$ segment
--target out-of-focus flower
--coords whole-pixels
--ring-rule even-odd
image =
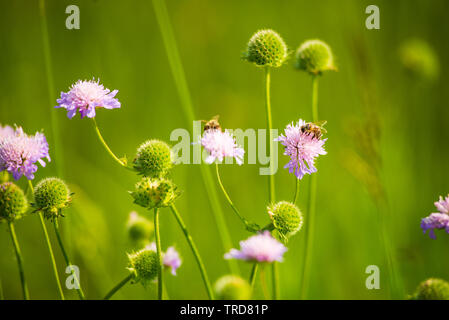
[[[18,186],[10,182],[7,182],[0,184],[0,222],[5,220],[11,222],[21,218],[25,214],[28,207],[28,202],[24,193]]]
[[[127,229],[129,237],[133,243],[142,247],[143,247],[149,243],[152,236],[154,232],[154,226],[152,222],[146,218],[140,215],[134,211],[130,213],[127,224]]]
[[[276,261],[282,262],[284,253],[287,251],[287,248],[280,242],[272,237],[269,231],[265,231],[256,235],[252,236],[246,240],[240,242],[240,250],[235,249],[231,249],[230,252],[225,254],[225,259],[236,259],[255,262],[265,262],[270,263]]]
[[[122,107],[118,99],[114,98],[118,92],[118,90],[111,91],[98,82],[93,80],[85,81],[78,80],[75,84],[73,84],[67,93],[61,91],[61,98],[57,100],[58,105],[54,108],[65,108],[67,111],[67,115],[70,119],[75,116],[77,111],[78,111],[83,119],[86,116],[93,119],[96,115],[96,108],[112,109]]]
[[[34,174],[38,168],[35,162],[39,162],[44,168],[46,164],[43,159],[45,158],[49,161],[51,161],[49,154],[49,147],[44,134],[38,131],[34,136],[29,136],[23,132],[23,128],[17,127],[12,134],[9,128],[5,130],[10,133],[0,139],[0,171],[6,170],[13,175],[14,179],[18,180],[24,174],[28,180],[34,179]]]
[[[176,270],[181,266],[182,262],[179,254],[176,249],[172,246],[168,248],[166,252],[162,252],[162,258],[164,267],[171,269],[171,271],[172,275],[176,275]],[[153,242],[151,244],[146,247],[149,249],[155,251],[157,251],[156,244],[157,243]]]
[[[14,134],[14,129],[11,127],[7,125],[5,126],[0,125],[0,139],[6,138],[6,137]]]
[[[423,79],[431,81],[435,80],[439,76],[440,70],[440,64],[438,55],[432,47],[425,40],[417,38],[412,39],[408,39],[401,44],[399,48],[399,58],[402,65],[407,72],[413,76]]]
[[[279,141],[285,147],[284,154],[290,157],[290,161],[283,168],[288,168],[290,173],[294,173],[298,179],[302,179],[305,174],[310,174],[317,171],[316,167],[314,166],[315,158],[320,155],[324,155],[327,153],[323,147],[327,139],[322,139],[308,129],[307,125],[311,126],[311,125],[300,119],[296,124],[292,123],[288,125],[284,131],[275,141]]]
[[[425,234],[428,229],[429,231],[429,236],[433,239],[437,239],[434,230],[437,229],[445,229],[448,234],[449,232],[449,194],[446,198],[440,197],[439,201],[434,203],[439,213],[433,213],[427,217],[421,220],[421,227]]]
[[[449,300],[449,283],[444,280],[435,278],[430,278],[420,283],[414,294],[410,299],[413,300]]]
[[[232,135],[228,130],[222,131],[218,129],[210,129],[205,131],[202,137],[200,142],[201,144],[209,154],[206,160],[206,163],[210,164],[218,160],[218,162],[222,162],[224,158],[229,157],[233,157],[240,166],[243,163],[244,149],[237,145],[235,139]]]

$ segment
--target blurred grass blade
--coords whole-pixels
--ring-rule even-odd
[[[172,73],[181,102],[185,116],[189,124],[196,120],[190,95],[180,57],[164,0],[153,0],[153,4],[157,21],[159,25],[166,51]],[[230,236],[219,200],[216,187],[209,167],[200,164],[201,173],[217,225],[221,240],[225,251],[229,250],[232,246],[232,242]],[[239,273],[238,264],[231,258],[228,262],[230,268],[233,273]]]

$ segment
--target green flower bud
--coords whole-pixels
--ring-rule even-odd
[[[28,207],[28,203],[24,193],[18,186],[10,182],[5,182],[0,185],[0,222],[4,220],[11,222],[15,220],[20,219],[25,213]]]
[[[412,299],[419,300],[449,300],[449,283],[441,279],[434,278],[430,278],[420,283]]]
[[[439,60],[434,50],[430,47],[428,43],[420,39],[411,39],[402,44],[399,49],[399,57],[402,64],[406,71],[415,76],[429,80],[433,80],[439,75]]]
[[[129,261],[128,270],[133,274],[135,283],[141,283],[145,286],[157,277],[158,273],[159,266],[157,253],[149,248],[145,248],[141,250],[132,254],[128,254]]]
[[[288,56],[288,48],[281,36],[273,30],[267,29],[269,30],[260,30],[253,35],[248,43],[247,50],[244,54],[244,59],[257,65],[257,66],[280,67],[286,60]]]
[[[251,287],[247,281],[237,276],[231,275],[227,275],[220,278],[216,283],[214,287],[216,296],[217,299],[222,300],[250,300],[252,291]]]
[[[134,161],[134,167],[138,172],[144,176],[154,178],[159,178],[164,177],[173,166],[173,156],[172,151],[170,146],[164,142],[159,140],[150,140],[145,142],[138,148],[136,157]]]
[[[313,75],[318,75],[325,71],[331,70],[335,71],[337,70],[334,64],[334,60],[332,52],[329,46],[324,42],[320,40],[309,40],[302,43],[297,50],[295,56],[295,67],[299,69],[307,72]]]
[[[135,191],[130,193],[134,199],[134,203],[139,205],[145,208],[150,209],[162,207],[166,207],[170,206],[179,195],[178,188],[169,180],[164,178],[158,179],[153,179],[145,177],[140,181],[136,184]]]
[[[34,190],[34,194],[35,202],[33,205],[38,211],[42,211],[46,219],[53,219],[64,215],[60,212],[69,205],[71,201],[71,194],[67,186],[64,181],[55,177],[47,178],[43,180],[37,184]]]
[[[273,224],[275,228],[278,232],[282,238],[287,239],[296,233],[301,229],[303,222],[303,217],[298,207],[292,203],[286,201],[282,201],[275,204],[269,205],[267,209]]]
[[[128,235],[132,242],[142,247],[149,244],[151,238],[154,232],[154,227],[153,223],[144,217],[137,214],[137,212],[131,212],[128,220],[127,227]]]

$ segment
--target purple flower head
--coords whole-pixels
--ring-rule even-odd
[[[181,266],[182,262],[180,258],[179,254],[174,247],[169,247],[165,253],[162,253],[163,258],[163,263],[164,267],[169,268],[171,269],[171,273],[176,276],[176,270]],[[157,243],[153,242],[151,244],[146,247],[150,249],[151,250],[156,251],[157,249],[156,244]]]
[[[225,259],[238,259],[247,261],[258,262],[266,262],[270,263],[274,261],[282,262],[283,258],[283,254],[287,251],[287,248],[280,242],[272,237],[269,231],[265,231],[265,232],[252,236],[246,240],[240,242],[240,250],[235,249],[231,249],[230,252],[225,254]]]
[[[323,147],[327,139],[321,139],[303,129],[306,124],[306,122],[300,119],[296,124],[292,123],[288,125],[284,131],[275,141],[279,141],[285,147],[284,154],[290,157],[290,161],[283,167],[289,169],[289,173],[294,173],[298,179],[302,179],[305,174],[311,174],[317,171],[316,167],[314,166],[315,158],[320,155],[324,155],[327,153]]]
[[[218,129],[210,129],[205,131],[200,141],[201,144],[209,154],[206,160],[206,163],[210,164],[218,160],[218,162],[222,162],[224,158],[229,157],[233,157],[240,166],[243,163],[244,149],[240,147],[236,144],[235,139],[232,135],[228,130],[222,131]]]
[[[34,174],[38,168],[35,162],[39,162],[44,168],[46,164],[43,160],[44,157],[49,161],[51,161],[49,154],[49,147],[44,134],[39,132],[38,132],[33,136],[29,136],[23,132],[22,128],[18,126],[13,133],[0,138],[0,171],[6,170],[13,175],[13,178],[17,180],[23,175],[30,180],[34,179]]]
[[[0,140],[14,134],[14,129],[11,127],[7,125],[3,127],[4,126],[0,125]]]
[[[428,230],[430,230],[429,233],[430,238],[435,239],[436,239],[436,236],[434,230],[437,229],[445,229],[448,234],[449,232],[449,215],[442,213],[432,213],[431,215],[427,217],[422,219],[421,224],[421,229],[422,227],[424,234]]]
[[[97,81],[92,80],[86,81],[77,80],[79,81],[72,85],[69,92],[61,92],[61,98],[56,100],[59,105],[54,108],[65,108],[67,111],[67,115],[71,120],[75,115],[78,110],[82,118],[86,117],[93,118],[96,116],[96,108],[104,108],[109,109],[120,108],[121,106],[120,102],[115,98],[114,98],[118,91],[119,90],[113,90],[112,92]]]
[[[444,198],[440,196],[440,200],[434,203],[436,207],[440,213],[449,214],[449,194],[447,197],[443,199]]]

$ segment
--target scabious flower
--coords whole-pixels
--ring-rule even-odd
[[[44,168],[46,164],[43,159],[45,158],[49,161],[51,161],[49,154],[49,147],[44,134],[38,131],[34,136],[27,136],[21,127],[16,128],[13,132],[7,127],[2,129],[2,131],[7,133],[0,138],[0,171],[6,170],[13,175],[14,179],[18,180],[23,174],[30,180],[34,179],[34,174],[38,168],[35,162],[39,162]]]
[[[7,125],[5,126],[0,125],[0,140],[14,134],[14,129],[11,127]]]
[[[322,139],[311,132],[304,129],[307,124],[306,122],[300,119],[296,124],[292,123],[288,125],[284,131],[275,141],[279,141],[285,147],[284,154],[290,157],[290,161],[283,168],[288,168],[290,173],[294,173],[298,179],[302,179],[305,174],[311,174],[317,171],[316,167],[314,166],[315,158],[320,155],[324,155],[327,153],[323,147],[327,139]]]
[[[225,259],[236,259],[255,262],[265,262],[270,263],[276,261],[282,262],[283,258],[283,254],[287,251],[287,248],[280,242],[272,237],[269,231],[265,231],[256,235],[252,236],[246,240],[240,242],[240,250],[235,249],[231,249],[230,252],[225,254]]]
[[[449,195],[445,198],[440,197],[439,201],[434,203],[439,212],[437,213],[433,213],[427,217],[421,220],[421,227],[424,233],[428,230],[430,230],[429,233],[430,238],[437,239],[434,230],[437,229],[445,229],[448,234],[449,232]]]
[[[67,111],[67,115],[70,119],[75,116],[77,111],[78,111],[83,119],[86,116],[93,119],[96,115],[96,108],[112,109],[122,107],[118,99],[114,98],[118,92],[118,90],[111,91],[95,80],[83,81],[79,80],[74,84],[73,84],[67,93],[61,91],[61,98],[56,100],[59,105],[54,108],[65,108]]]
[[[234,137],[228,130],[222,131],[218,129],[210,129],[205,131],[200,141],[201,144],[209,154],[206,160],[206,163],[210,164],[218,160],[218,162],[222,162],[224,158],[229,157],[233,157],[240,166],[243,163],[244,149],[237,145]]]
[[[181,266],[182,262],[179,254],[176,249],[173,246],[169,247],[165,253],[163,251],[162,253],[163,267],[171,269],[171,273],[176,276],[176,270]],[[153,241],[147,248],[151,250],[155,251],[157,250],[155,241],[154,243]]]

